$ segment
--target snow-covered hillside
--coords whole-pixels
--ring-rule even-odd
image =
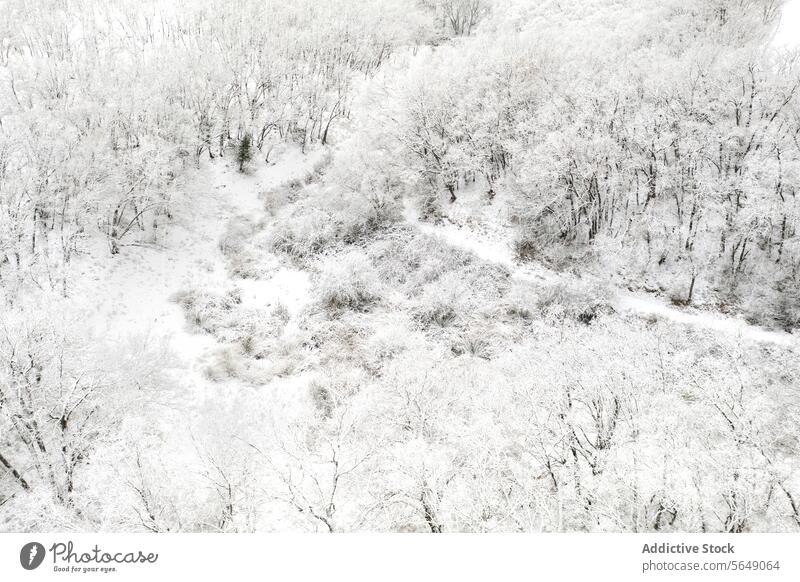
[[[791,56],[797,31],[796,1],[775,12],[770,1],[509,1],[441,0],[409,4],[399,0],[197,3],[176,11],[112,0],[31,9],[14,0],[0,22],[0,526],[4,531],[628,531],[795,531],[799,528],[800,242],[798,227],[800,72]]]

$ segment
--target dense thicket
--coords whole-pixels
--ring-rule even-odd
[[[457,190],[477,181],[490,198],[502,192],[510,222],[517,224],[517,249],[521,258],[598,260],[604,273],[646,289],[661,291],[678,303],[697,302],[742,310],[756,320],[792,328],[800,322],[800,249],[797,236],[800,115],[800,69],[795,55],[772,49],[769,42],[778,18],[780,3],[769,0],[731,0],[704,3],[671,0],[664,2],[543,2],[520,13],[496,10],[481,41],[440,50],[422,70],[414,72],[396,134],[406,153],[404,162],[416,170],[415,190],[436,198],[443,192],[453,200]]]

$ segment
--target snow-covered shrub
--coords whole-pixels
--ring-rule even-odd
[[[545,287],[538,296],[536,306],[542,316],[559,321],[567,319],[590,325],[597,317],[612,310],[607,290],[599,285],[590,285],[574,283],[560,283]]]
[[[330,419],[336,409],[347,405],[348,401],[359,391],[363,380],[360,373],[352,370],[344,370],[334,369],[330,377],[323,379],[312,379],[309,385],[309,393],[314,410],[322,419]]]
[[[418,299],[412,309],[412,318],[425,329],[432,327],[444,328],[454,324],[458,318],[470,314],[470,290],[463,280],[452,273],[448,273],[435,283],[427,286]]]
[[[295,337],[287,338],[283,337],[274,347],[273,351],[270,353],[268,362],[270,373],[276,377],[287,377],[304,370],[307,364],[304,354],[302,341]]]
[[[776,324],[788,332],[800,327],[800,282],[788,276],[772,285],[753,289],[748,298],[743,303],[743,308],[749,321],[760,325],[769,326]]]
[[[325,151],[323,155],[314,163],[311,169],[307,172],[302,181],[304,185],[319,183],[322,179],[327,169],[331,162],[332,158],[330,151]]]
[[[324,369],[334,366],[339,367],[346,367],[352,370],[364,368],[368,370],[371,356],[366,346],[368,339],[372,334],[373,330],[368,317],[357,317],[325,316],[316,318],[313,326],[309,326],[302,338],[302,345],[308,352],[314,364]]]
[[[413,313],[414,319],[420,323],[425,328],[435,325],[441,327],[445,327],[453,323],[458,316],[458,311],[456,306],[446,298],[434,298],[430,303],[423,303],[416,308]]]
[[[241,308],[234,311],[224,322],[225,330],[217,333],[227,341],[234,342],[240,346],[244,354],[255,359],[265,359],[274,347],[277,339],[283,331],[288,320],[279,305],[278,309],[269,312],[261,308]]]
[[[342,193],[328,188],[322,189],[312,187],[308,192],[309,197],[295,204],[290,214],[274,225],[270,241],[270,248],[299,260],[305,260],[337,245],[352,245],[362,242],[399,219],[399,212],[395,205],[387,204],[375,204],[365,197],[357,193]]]
[[[420,195],[417,202],[419,213],[419,218],[421,221],[435,223],[441,221],[443,216],[442,202],[439,193],[433,190],[427,190]]]
[[[520,234],[513,240],[513,247],[516,258],[522,261],[531,261],[538,258],[537,250],[539,245],[538,244],[534,237],[524,234]]]
[[[286,255],[297,260],[305,260],[316,254],[320,253],[335,237],[331,224],[329,214],[323,210],[312,206],[308,200],[303,200],[294,206],[290,215],[282,218],[279,222],[275,223],[271,230],[270,246],[272,250]]]
[[[222,294],[196,289],[181,290],[172,297],[173,301],[182,307],[188,320],[192,325],[209,333],[216,334],[225,324],[226,318],[241,302],[241,290],[235,287]]]
[[[389,231],[369,247],[368,251],[378,269],[381,278],[386,284],[394,286],[400,285],[409,296],[413,296],[430,283],[435,281],[445,273],[462,268],[476,260],[474,256],[467,252],[448,245],[440,239],[420,232],[410,227],[398,227]]]
[[[323,418],[329,418],[332,414],[334,406],[335,406],[334,399],[329,389],[324,385],[313,381],[309,387],[310,394],[316,410]]]
[[[487,305],[504,295],[508,288],[510,275],[505,267],[483,261],[470,252],[455,248],[439,238],[408,228],[399,227],[391,230],[369,247],[368,251],[378,268],[382,280],[393,287],[399,286],[409,298],[416,298],[429,287],[449,275],[453,275],[451,282],[443,285],[451,287],[456,280],[470,289],[467,295],[474,306]]]
[[[345,310],[364,311],[368,309],[381,299],[382,287],[372,263],[363,253],[352,252],[342,256],[337,257],[326,265],[319,282],[318,289],[318,303],[328,312],[334,314]]]
[[[374,375],[380,375],[386,363],[396,358],[413,347],[420,345],[423,341],[420,336],[408,329],[408,321],[404,318],[392,317],[391,319],[383,322],[365,342],[364,361],[365,368]]]
[[[526,321],[534,318],[537,310],[537,301],[538,297],[531,284],[525,283],[515,283],[510,289],[503,301],[505,312],[508,316]]]
[[[273,307],[271,313],[272,318],[276,321],[284,324],[288,323],[291,317],[288,307],[282,302],[277,302]]]
[[[203,371],[206,378],[214,382],[221,382],[240,375],[241,367],[241,359],[233,347],[223,347],[215,352],[212,363],[206,366]]]
[[[468,330],[460,334],[451,345],[451,351],[456,355],[460,355],[465,354],[484,359],[490,359],[493,352],[492,338],[486,329]]]
[[[259,386],[267,383],[276,377],[288,376],[297,372],[303,366],[303,353],[298,342],[291,338],[278,341],[274,338],[262,338],[260,342],[251,336],[243,336],[243,342],[253,342],[254,347],[251,352],[246,352],[244,344],[226,344],[215,352],[212,362],[204,368],[204,374],[210,381],[219,382],[236,379],[253,386]]]

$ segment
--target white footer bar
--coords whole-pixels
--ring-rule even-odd
[[[163,580],[303,580],[346,581],[523,580],[718,580],[727,582],[733,580],[800,580],[800,534],[701,535],[697,534],[634,535],[620,534],[505,534],[472,535],[368,534],[311,535],[285,534],[6,534],[0,535],[0,581],[11,580]]]

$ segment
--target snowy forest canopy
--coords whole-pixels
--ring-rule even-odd
[[[258,1],[0,0],[0,529],[11,531],[85,530],[138,531],[796,531],[800,526],[798,414],[800,299],[800,67],[797,50],[773,44],[783,4],[780,0],[338,0]]]

